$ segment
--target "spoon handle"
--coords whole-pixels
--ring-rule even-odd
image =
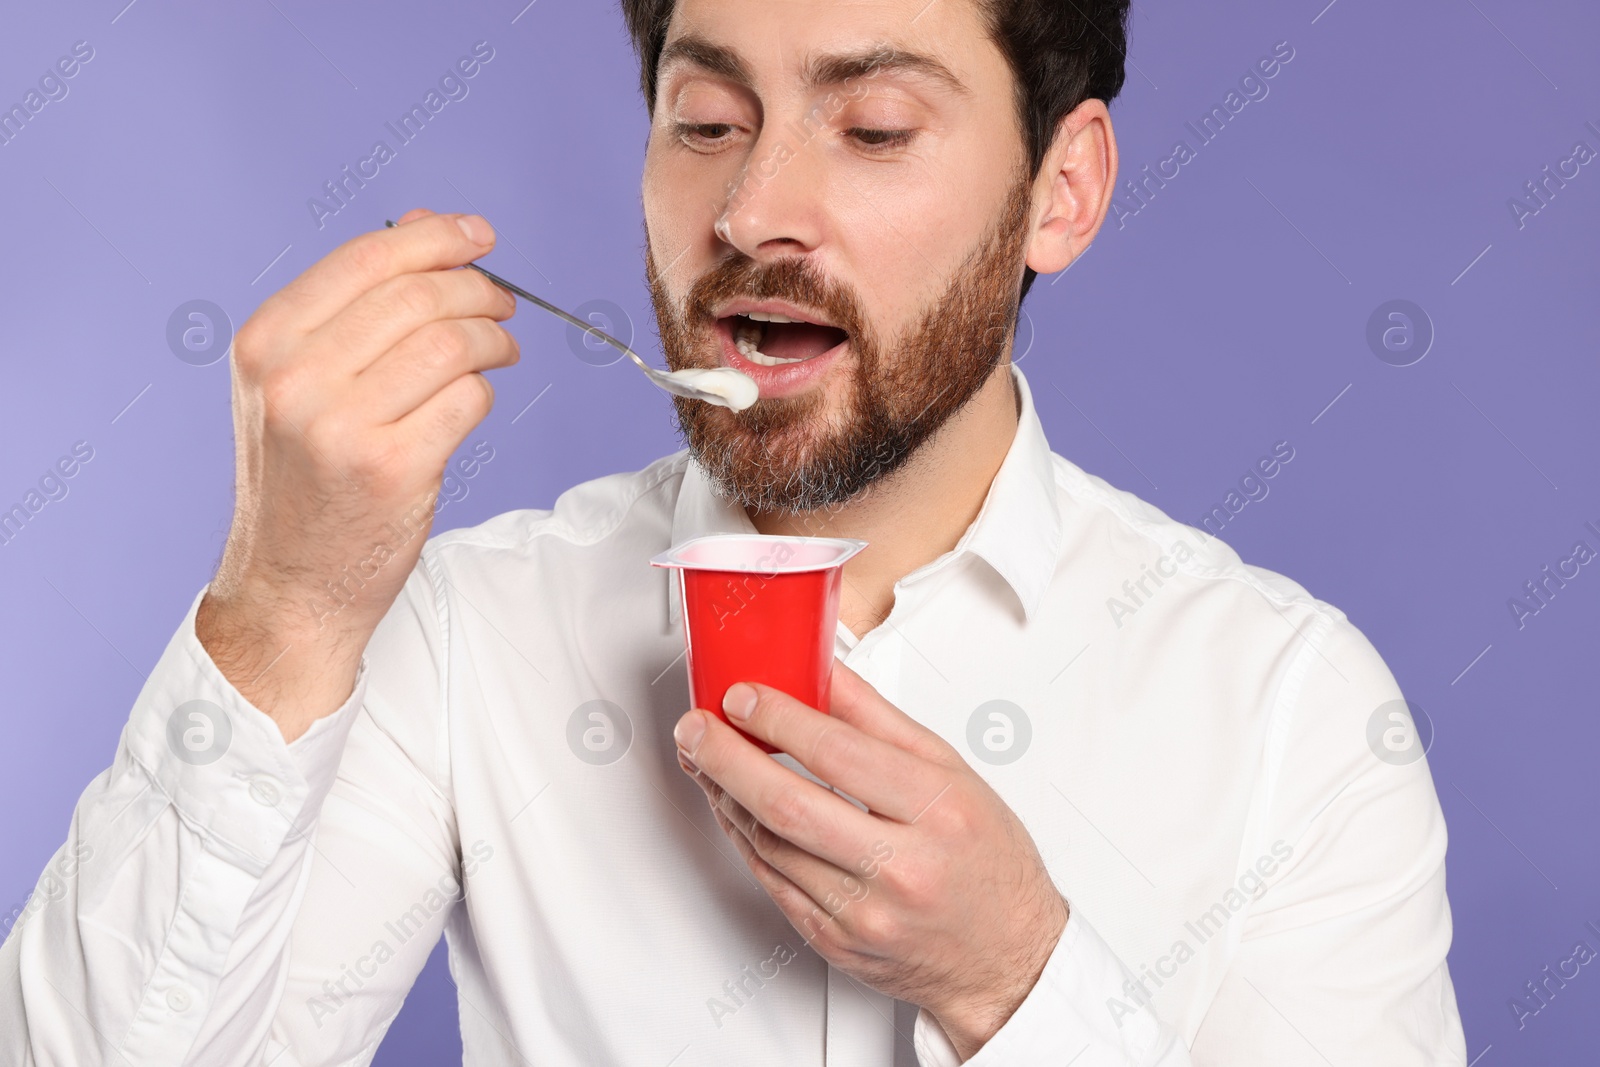
[[[477,271],[496,284],[574,325],[633,359],[636,364],[648,371],[653,370],[628,346],[591,324],[582,321],[560,308],[508,281],[475,263],[468,263],[464,265]],[[397,227],[397,223],[391,220],[385,220],[388,227]]]

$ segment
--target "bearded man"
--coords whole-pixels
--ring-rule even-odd
[[[645,467],[572,487],[553,504],[424,538],[447,461],[493,403],[483,372],[516,362],[511,295],[463,265],[489,252],[495,236],[483,218],[418,210],[341,246],[259,307],[233,347],[238,508],[218,574],[195,599],[133,709],[114,762],[82,795],[44,908],[13,931],[0,958],[5,1063],[366,1064],[442,932],[448,938],[467,1064],[714,1065],[1415,1065],[1465,1062],[1447,959],[1446,831],[1425,759],[1384,759],[1369,741],[1374,714],[1406,706],[1384,661],[1339,610],[1051,451],[1013,348],[1020,304],[1037,274],[1064,271],[1092,242],[1110,207],[1118,161],[1108,106],[1123,84],[1127,0],[623,0],[651,122],[642,186],[649,289],[670,368],[735,368],[756,382],[760,399],[742,411],[674,398],[686,448]],[[829,714],[759,680],[759,662],[716,709],[689,707],[678,589],[650,559],[697,536],[736,534],[866,540],[844,567]],[[1064,336],[1037,340],[1033,366],[1093,357]]]

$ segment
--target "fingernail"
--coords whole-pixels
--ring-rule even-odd
[[[494,239],[493,229],[485,219],[477,215],[465,215],[457,219],[458,226],[469,240],[480,245],[490,245]]]
[[[699,773],[699,767],[684,749],[678,747],[677,754],[680,764],[686,770],[692,773]]]
[[[689,753],[696,751],[706,731],[706,726],[703,716],[697,712],[691,712],[679,721],[674,731],[674,737],[680,749]]]
[[[733,685],[727,690],[723,700],[723,710],[729,717],[743,721],[749,718],[757,704],[757,692],[749,685],[741,682]]]

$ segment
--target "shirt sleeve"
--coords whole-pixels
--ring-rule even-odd
[[[372,901],[330,887],[341,874],[360,886],[387,875],[392,896],[420,898],[438,860],[454,855],[440,790],[395,739],[387,737],[370,708],[392,718],[397,683],[424,734],[438,702],[437,652],[440,646],[432,582],[420,566],[369,644],[346,702],[289,745],[270,718],[245,700],[220,672],[193,632],[198,594],[135,701],[112,763],[79,797],[66,836],[0,950],[0,1062],[34,1065],[86,1063],[256,1064],[294,1047],[278,1064],[329,1062],[296,1046],[373,1048],[420,967],[448,909],[427,913],[428,945],[390,962],[385,977],[357,990],[346,979],[328,1018],[312,1018],[310,986],[345,977],[340,965],[308,943],[339,927],[365,935]],[[405,666],[379,693],[370,680],[398,663]],[[329,935],[320,947],[340,952],[349,938]],[[384,1000],[374,1025],[371,998]]]
[[[1465,1041],[1446,958],[1453,934],[1445,884],[1446,827],[1425,754],[1426,733],[1405,717],[1401,689],[1375,649],[1355,626],[1340,615],[1307,632],[1306,673],[1288,729],[1261,845],[1288,857],[1249,907],[1234,954],[1190,1047],[1196,1065],[1272,1064],[1276,1067],[1325,1067],[1328,1062],[1410,1067],[1466,1063]]]
[[[998,1067],[1019,1064],[1070,1064],[1077,1067],[1187,1067],[1192,1062],[1176,1031],[1146,1009],[1119,1021],[1105,1007],[1109,1000],[1125,996],[1124,986],[1134,975],[1069,902],[1069,915],[1060,938],[1033,989],[1009,1019],[974,1056],[964,1062],[932,1014],[919,1009],[912,1037],[920,1067]]]
[[[1344,617],[1329,615],[1307,630],[1298,654],[1303,663],[1281,727],[1276,773],[1257,834],[1261,857],[1275,857],[1247,911],[1209,1007],[1193,1035],[1178,1034],[1147,1007],[1115,1024],[1105,1007],[1134,976],[1075,910],[1029,997],[965,1067],[1023,1063],[1221,1067],[1325,1067],[1329,1062],[1411,1067],[1465,1064],[1465,1043],[1447,962],[1452,926],[1445,885],[1446,828],[1423,750],[1425,738],[1409,718],[1390,719],[1404,704],[1397,683],[1370,642]],[[916,1018],[914,1044],[921,1067],[957,1067],[962,1061],[933,1016],[924,1010]]]

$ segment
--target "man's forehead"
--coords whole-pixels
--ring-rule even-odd
[[[735,23],[761,31],[799,27],[870,28],[906,35],[950,25],[955,20],[966,26],[981,8],[978,0],[675,0],[670,25],[705,29]]]
[[[681,66],[692,67],[743,85],[755,85],[758,70],[776,54],[782,55],[785,71],[796,71],[806,89],[826,87],[873,75],[893,75],[914,79],[951,95],[968,95],[973,91],[961,75],[962,59],[951,10],[975,6],[943,0],[783,0],[679,0],[657,65],[660,77]],[[969,38],[973,27],[962,25]]]
[[[885,74],[914,77],[958,95],[968,95],[972,91],[949,66],[935,55],[915,50],[891,41],[882,39],[837,51],[813,50],[801,62],[801,81],[806,88],[813,89],[838,85],[855,79]],[[744,85],[754,85],[756,80],[753,66],[734,45],[724,44],[698,33],[689,33],[668,42],[663,50],[659,67],[663,73],[678,65],[689,65]]]

